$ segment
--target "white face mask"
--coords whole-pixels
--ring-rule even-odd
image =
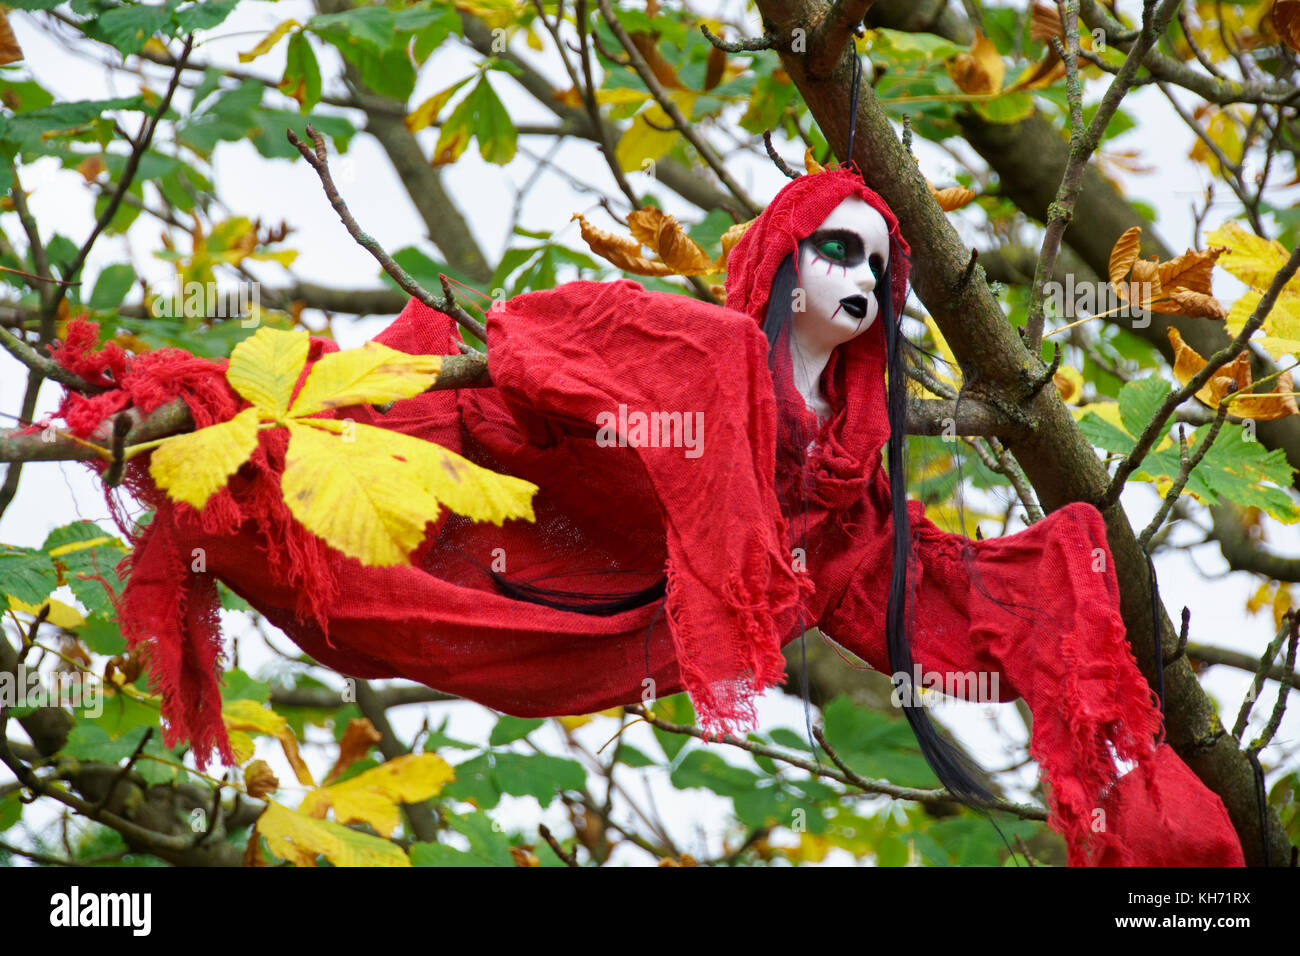
[[[793,320],[793,347],[815,361],[827,357],[834,348],[865,332],[877,317],[878,303],[874,292],[888,262],[889,250],[888,228],[881,214],[859,197],[851,196],[842,201],[803,245],[799,260],[800,285],[804,294],[802,304],[796,298]]]

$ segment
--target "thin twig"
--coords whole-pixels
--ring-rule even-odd
[[[798,178],[801,174],[791,168],[780,155],[776,151],[772,142],[771,129],[763,131],[763,139],[766,151],[770,159],[785,176],[790,179]]]
[[[1262,689],[1266,674],[1283,643],[1296,627],[1297,616],[1294,611],[1289,611],[1284,617],[1282,624],[1275,637],[1269,644],[1259,659],[1250,687],[1242,703],[1232,731],[1233,737],[1240,741],[1248,722],[1251,711]]]
[[[761,209],[735,180],[709,144],[698,133],[681,112],[677,105],[669,96],[614,13],[609,0],[597,0],[603,18],[627,53],[637,73],[659,105],[675,124],[678,130],[695,148],[701,157],[742,206],[748,218],[757,216]]]
[[[1283,683],[1279,686],[1278,695],[1266,726],[1259,736],[1252,741],[1247,753],[1257,755],[1275,736],[1282,720],[1291,688],[1288,684]],[[1288,648],[1285,665],[1285,672],[1293,672],[1297,654],[1297,646],[1300,641],[1300,615],[1291,614]]]
[[[545,824],[539,824],[539,833],[559,858],[567,867],[577,868],[581,865],[576,861],[576,854],[567,853]]]
[[[454,301],[439,300],[426,290],[398,264],[392,258],[373,237],[361,230],[335,185],[328,164],[323,136],[308,123],[305,131],[314,144],[314,149],[301,141],[291,129],[285,130],[288,140],[316,171],[328,199],[349,233],[358,244],[372,255],[385,271],[400,287],[429,308],[452,315],[460,308]],[[457,320],[481,340],[485,340],[486,334],[481,324],[469,317],[460,310],[462,317]],[[461,343],[461,352],[473,351],[467,344]]]
[[[754,38],[744,38],[733,41],[727,41],[713,33],[706,24],[701,24],[699,28],[701,32],[715,48],[731,53],[752,52],[775,49],[775,40],[771,35],[767,34]]]
[[[856,781],[844,773],[772,747],[737,738],[728,734],[720,737],[715,741],[782,762],[817,776],[824,777],[869,793],[918,802],[926,805],[951,807],[956,799],[945,789],[930,790],[897,786],[883,781],[870,781],[858,776]],[[651,712],[636,705],[628,705],[625,710],[668,732],[686,735],[711,742],[715,740],[697,728],[666,721]],[[1047,811],[1039,807],[998,801],[989,805],[989,809],[1001,810],[1025,819],[1047,820]]]
[[[1217,414],[1208,433],[1190,457],[1187,455],[1185,439],[1181,438],[1183,426],[1179,425],[1181,453],[1181,462],[1179,474],[1169,489],[1159,509],[1148,525],[1140,534],[1138,540],[1141,547],[1146,551],[1153,536],[1159,529],[1182,492],[1191,474],[1204,458],[1215,441],[1226,418],[1228,403],[1220,403]]]
[[[111,223],[136,175],[144,154],[148,151],[160,122],[168,110],[180,81],[185,62],[189,56],[194,44],[193,34],[186,37],[182,52],[173,71],[169,84],[156,110],[146,122],[140,134],[132,143],[132,147],[115,190],[99,216],[90,234],[84,242],[65,273],[66,278],[73,279],[78,276],[96,241],[105,228]],[[55,313],[67,292],[67,286],[60,285],[56,288],[45,311]]]

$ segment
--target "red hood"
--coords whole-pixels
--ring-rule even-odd
[[[847,169],[803,175],[784,186],[728,256],[726,305],[762,323],[775,273],[788,255],[797,253],[798,243],[811,234],[844,199],[856,195],[876,209],[884,219],[891,239],[890,260],[894,313],[900,318],[907,295],[910,249],[901,234],[897,218],[878,194],[867,188],[859,176]],[[848,508],[860,498],[872,471],[879,466],[879,451],[889,436],[885,399],[886,365],[884,327],[878,320],[864,333],[835,350],[822,377],[823,389],[833,410],[829,423],[818,431],[813,415],[807,412],[810,431],[796,429],[796,434],[819,434],[818,444],[807,463],[816,477],[808,492],[815,501],[830,509]],[[802,400],[778,396],[778,402],[798,414],[805,411]]]

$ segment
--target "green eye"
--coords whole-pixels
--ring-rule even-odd
[[[817,248],[819,253],[826,258],[835,261],[844,261],[847,257],[847,250],[844,242],[837,239],[833,239],[820,243]]]

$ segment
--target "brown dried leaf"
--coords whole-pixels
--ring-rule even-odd
[[[0,8],[0,65],[22,61],[24,55],[8,20],[7,13]]]
[[[537,856],[525,848],[520,846],[511,846],[509,849],[516,867],[540,867],[540,862]]]
[[[572,218],[579,220],[581,235],[593,252],[606,259],[620,269],[640,275],[657,276],[665,276],[674,274],[665,262],[649,260],[641,252],[641,244],[634,239],[617,235],[591,226],[582,215],[575,213]]]
[[[1110,256],[1108,268],[1109,280],[1113,286],[1118,284],[1128,273],[1133,264],[1139,258],[1141,227],[1135,226],[1125,231],[1114,244]]]
[[[333,767],[321,785],[326,786],[338,779],[352,764],[365,757],[371,748],[378,743],[382,736],[368,718],[353,718],[349,722],[341,741],[339,755]]]
[[[1001,91],[1005,74],[1005,65],[993,43],[977,29],[970,51],[957,55],[947,65],[947,70],[954,83],[965,93],[977,95],[993,94]]]
[[[630,38],[661,85],[669,89],[685,89],[672,66],[658,50],[658,37],[654,34],[643,32],[635,32],[630,34]]]
[[[1167,308],[1164,303],[1157,303],[1150,306],[1153,311],[1169,314],[1181,314],[1191,317],[1200,317],[1221,320],[1227,317],[1227,310],[1213,296],[1185,289],[1175,289],[1168,294],[1170,301]]]
[[[243,771],[247,793],[256,799],[262,799],[279,789],[279,781],[267,763],[260,759],[250,761]]]
[[[1274,31],[1283,42],[1294,51],[1300,52],[1300,0],[1276,0],[1270,13],[1270,17]]]
[[[95,154],[86,157],[77,165],[76,169],[83,177],[87,184],[93,183],[107,168],[102,154]]]
[[[1243,395],[1229,402],[1229,411],[1233,416],[1264,421],[1300,414],[1300,410],[1293,395],[1294,385],[1290,373],[1284,373],[1270,392]],[[1216,410],[1228,395],[1247,391],[1251,386],[1250,358],[1248,353],[1243,352],[1209,379],[1195,395],[1198,400]],[[1174,376],[1184,385],[1205,367],[1206,361],[1183,341],[1176,327],[1168,329],[1168,337],[1175,351]]]
[[[962,208],[976,198],[976,193],[968,188],[959,186],[949,187],[940,190],[927,183],[932,194],[943,211],[951,212]]]
[[[647,206],[630,214],[627,219],[634,238],[653,252],[669,267],[672,273],[685,276],[711,274],[717,269],[713,261],[687,234],[675,218],[652,206]]]
[[[1036,2],[1032,5],[1030,29],[1029,35],[1031,40],[1050,43],[1050,38],[1054,36],[1064,43],[1065,39],[1065,32],[1059,9],[1054,5]]]
[[[727,62],[727,52],[717,47],[711,47],[706,62],[706,72],[703,87],[706,91],[711,90],[717,86],[723,78]]]
[[[1216,261],[1228,248],[1220,246],[1201,251],[1189,249],[1181,255],[1163,263],[1137,258],[1141,227],[1132,227],[1121,236],[1112,250],[1108,271],[1111,285],[1121,299],[1134,301],[1145,309],[1162,314],[1179,314],[1223,320],[1228,311],[1212,296],[1211,273]]]

